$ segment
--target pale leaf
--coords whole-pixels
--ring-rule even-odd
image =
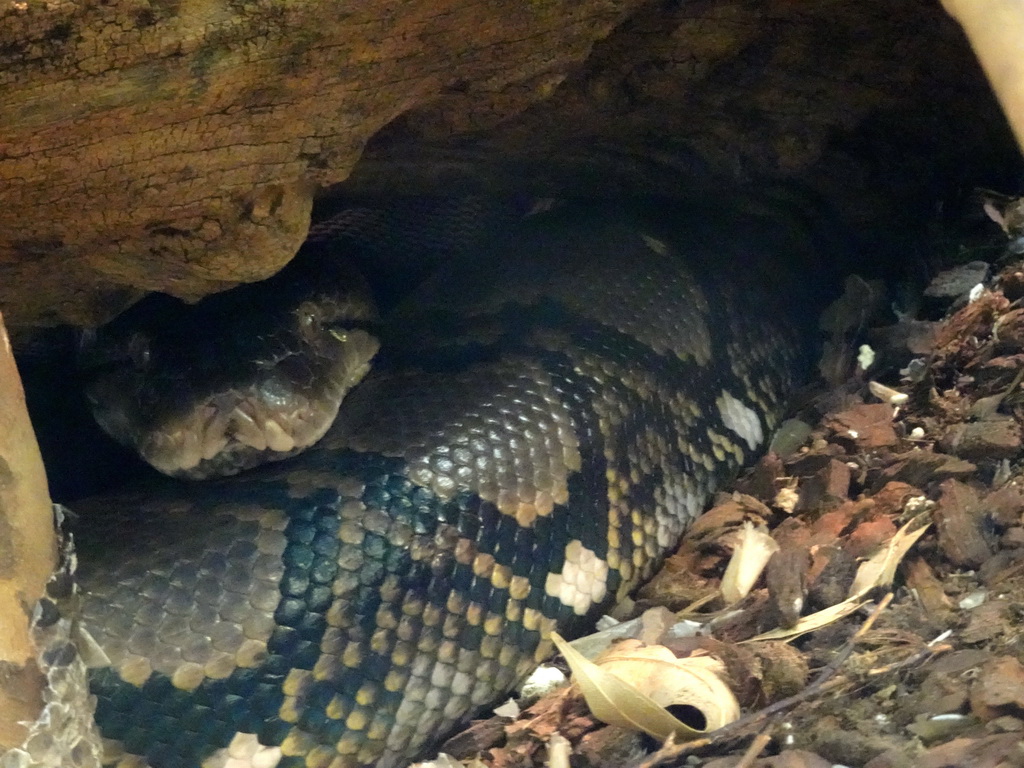
[[[598,667],[626,681],[661,707],[684,705],[697,709],[705,720],[704,731],[714,730],[738,718],[740,713],[738,703],[730,688],[724,683],[725,666],[721,661],[700,651],[683,658],[677,658],[671,650],[662,645],[645,645],[637,640],[626,640],[595,661]]]
[[[881,550],[860,565],[849,592],[850,599],[858,599],[874,588],[891,584],[897,567],[909,550],[930,526],[930,523],[920,526],[921,516],[917,516],[900,528]]]
[[[815,613],[800,618],[795,625],[789,628],[778,628],[740,642],[751,642],[767,640],[781,640],[792,639],[821,628],[841,619],[855,612],[868,602],[860,599],[847,598],[843,601]]]
[[[721,583],[720,590],[727,605],[732,605],[747,596],[760,576],[772,555],[780,548],[763,526],[755,527],[750,521],[746,521],[740,531],[737,542]]]
[[[705,732],[692,728],[679,720],[650,697],[608,670],[582,656],[558,635],[553,633],[552,640],[571,668],[574,680],[579,686],[592,713],[596,718],[606,723],[644,732],[662,741],[673,735],[676,739],[691,739]],[[738,716],[738,705],[736,705],[733,719]],[[721,718],[713,713],[716,723]],[[701,681],[706,689],[708,683]],[[724,711],[730,707],[719,707]]]

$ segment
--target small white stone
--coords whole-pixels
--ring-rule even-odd
[[[520,693],[524,699],[537,699],[565,683],[567,678],[560,670],[549,665],[543,665],[534,671],[521,686]]]
[[[502,704],[493,709],[493,713],[498,716],[505,717],[515,718],[519,716],[521,709],[515,700],[510,698]]]
[[[980,589],[972,592],[960,600],[958,604],[961,609],[966,610],[971,610],[983,604],[987,598],[987,590]]]
[[[857,359],[859,368],[864,371],[868,370],[874,363],[876,355],[873,349],[867,344],[862,344],[859,348]]]

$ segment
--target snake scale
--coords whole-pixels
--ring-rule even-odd
[[[405,765],[462,721],[508,691],[550,653],[552,630],[572,634],[648,577],[720,485],[764,449],[787,395],[808,371],[807,292],[798,264],[811,248],[799,225],[738,207],[583,202],[523,216],[440,270],[379,326],[382,349],[369,374],[349,395],[323,439],[299,456],[239,475],[191,485],[171,481],[81,506],[77,535],[83,622],[111,662],[90,674],[99,722],[114,764],[160,768],[227,766],[345,768]]]

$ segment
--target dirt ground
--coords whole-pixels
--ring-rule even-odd
[[[616,617],[629,618],[657,606],[666,607],[644,615],[640,630],[646,641],[666,645],[679,657],[700,649],[724,663],[726,680],[742,708],[742,719],[690,742],[672,744],[594,719],[577,686],[559,688],[517,714],[479,721],[443,745],[451,763],[523,768],[546,765],[585,768],[676,766],[791,768],[1005,768],[1024,765],[1024,471],[1022,456],[1024,352],[1024,203],[1005,199],[985,204],[993,224],[986,241],[952,248],[952,265],[937,274],[904,314],[893,315],[882,285],[853,277],[821,323],[830,337],[821,367],[832,384],[807,392],[769,454],[737,481],[695,525],[659,575]],[[728,606],[720,593],[722,578],[745,521],[767,529],[777,549],[750,594]],[[862,563],[887,553],[895,578],[863,593],[844,617],[816,620],[847,597]],[[683,617],[704,625],[698,638],[669,639],[663,630]],[[743,642],[763,633],[799,631],[814,614],[815,629],[798,636]],[[907,530],[927,527],[906,552],[894,545]]]

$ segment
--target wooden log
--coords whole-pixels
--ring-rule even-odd
[[[960,23],[1001,105],[1020,147],[1024,151],[1024,0],[943,0],[943,5],[948,13]]]
[[[36,651],[30,636],[30,624],[33,611],[55,566],[56,548],[52,510],[42,461],[25,405],[24,395],[3,322],[0,315],[0,755],[6,749],[22,743],[25,733],[22,723],[35,720],[43,705],[42,693],[45,679],[36,662]]]
[[[215,0],[114,0],[103,2],[14,0],[0,10],[0,302],[10,328],[61,321],[95,325],[149,289],[192,298],[271,275],[292,257],[307,233],[313,189],[345,179],[369,138],[409,109],[442,101],[478,131],[548,96],[569,71],[643,0],[548,0],[510,3],[499,0],[415,0],[399,3],[331,1],[222,3]]]

